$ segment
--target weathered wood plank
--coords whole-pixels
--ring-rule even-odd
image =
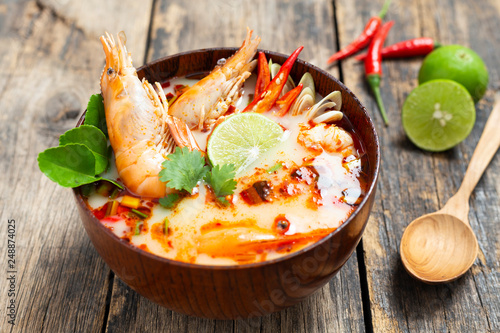
[[[218,1],[208,4],[189,4],[182,1],[158,1],[153,20],[152,38],[148,61],[184,51],[203,48],[216,47],[239,47],[246,36],[246,27],[254,30],[254,34],[262,38],[259,48],[289,54],[300,45],[304,46],[300,58],[320,67],[324,67],[326,60],[334,49],[335,43],[333,20],[333,9],[330,3],[323,1],[293,1]],[[332,74],[337,75],[336,68],[332,68]]]
[[[406,138],[401,125],[400,111],[406,97],[417,84],[418,72],[422,59],[394,60],[384,62],[384,75],[381,90],[391,123],[389,127],[384,127],[374,100],[364,80],[362,66],[352,59],[342,62],[342,68],[345,82],[371,111],[379,132],[382,149],[382,162],[378,190],[379,195],[363,240],[374,332],[395,331],[420,332],[445,331],[457,332],[470,331],[499,331],[500,286],[499,279],[499,232],[495,225],[499,215],[499,157],[494,158],[486,174],[480,182],[471,200],[470,223],[477,234],[481,249],[479,257],[472,269],[462,279],[446,285],[428,286],[414,280],[406,274],[399,258],[400,239],[405,227],[417,216],[438,210],[458,188],[492,105],[492,89],[498,89],[500,57],[493,50],[500,37],[491,33],[499,20],[499,8],[488,1],[480,1],[473,4],[465,1],[453,1],[437,2],[422,0],[417,2],[407,1],[393,2],[386,19],[397,21],[387,40],[387,44],[419,36],[433,37],[445,44],[457,43],[470,46],[484,58],[490,71],[490,90],[485,99],[477,105],[477,122],[471,135],[459,146],[447,152],[436,154],[425,153],[413,146]],[[371,15],[378,13],[381,2],[340,0],[337,4],[340,45],[344,46],[361,32],[362,28]]]
[[[6,275],[7,261],[2,260],[4,274],[0,280],[1,325],[2,331],[23,332],[99,332],[103,325],[109,286],[110,271],[94,250],[81,226],[70,190],[59,187],[46,178],[38,169],[36,158],[40,151],[57,144],[58,136],[74,125],[86,106],[89,96],[99,90],[99,79],[104,57],[97,33],[89,29],[95,16],[109,14],[110,9],[125,6],[121,1],[109,2],[102,8],[96,0],[84,13],[70,10],[76,2],[55,2],[49,7],[44,1],[6,2],[0,6],[0,55],[2,62],[0,80],[0,136],[1,218],[4,223],[0,231],[2,255],[7,258],[7,221],[14,218],[16,227],[16,278],[15,297],[8,296]],[[129,35],[130,49],[141,49],[140,58],[144,57],[151,6],[151,2],[122,11],[120,15],[139,21]],[[7,323],[6,303],[15,298],[17,311],[16,326]],[[118,29],[114,19],[110,16],[105,24],[113,31]],[[67,14],[56,6],[63,4],[68,10]],[[99,13],[104,8],[107,13]]]
[[[208,3],[188,3],[181,1],[158,1],[153,21],[151,47],[148,60],[152,60],[171,54],[193,49],[224,46],[239,46],[245,37],[247,25],[262,38],[261,48],[289,54],[300,45],[305,45],[301,58],[323,68],[327,58],[333,51],[335,44],[333,22],[333,9],[329,1],[247,1],[240,3],[228,1]],[[137,295],[125,285],[118,281],[114,283],[107,332],[136,331],[178,331],[251,332],[255,331],[270,332],[357,332],[364,331],[364,324],[359,277],[356,257],[354,254],[335,278],[322,289],[302,303],[281,312],[263,317],[246,320],[228,321],[207,320],[185,316],[162,308]],[[331,72],[336,75],[337,69],[332,67]]]

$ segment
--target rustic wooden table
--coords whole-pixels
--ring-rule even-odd
[[[415,281],[405,272],[399,257],[399,244],[404,229],[412,219],[440,208],[458,188],[492,106],[494,91],[500,89],[500,0],[465,1],[394,0],[386,18],[397,21],[386,42],[391,43],[419,36],[433,37],[445,44],[455,43],[470,46],[484,58],[490,73],[488,94],[477,104],[477,121],[470,136],[455,148],[443,153],[426,153],[414,147],[406,138],[400,123],[400,111],[405,98],[416,85],[421,58],[385,61],[381,91],[392,123],[385,128],[364,79],[362,65],[351,59],[331,67],[325,66],[328,56],[358,35],[371,15],[378,13],[383,1],[351,0],[287,0],[219,1],[145,0],[141,1],[1,0],[0,5],[0,180],[1,229],[0,324],[1,332],[207,332],[245,331],[279,332],[500,332],[500,154],[496,155],[471,198],[470,223],[478,238],[480,249],[478,258],[470,271],[461,279],[445,285],[431,286]],[[138,295],[115,277],[93,248],[80,222],[71,192],[54,184],[39,172],[36,157],[40,151],[57,144],[59,135],[74,125],[85,108],[89,96],[98,91],[104,56],[98,36],[106,30],[115,33],[124,29],[128,37],[128,45],[137,66],[154,59],[187,50],[221,46],[238,46],[244,38],[247,25],[262,37],[261,47],[288,54],[301,44],[305,46],[301,58],[329,71],[351,88],[370,111],[378,129],[382,150],[381,170],[374,209],[360,245],[342,270],[322,289],[297,306],[260,318],[235,321],[218,321],[188,317],[160,307]],[[15,225],[15,268],[9,269],[8,263],[8,224]],[[15,325],[9,324],[11,302],[16,310]]]

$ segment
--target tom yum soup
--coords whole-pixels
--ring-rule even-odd
[[[297,49],[284,64],[271,63],[261,52],[254,61],[260,38],[252,39],[250,30],[240,49],[230,59],[221,59],[218,66],[203,78],[174,78],[166,82],[152,84],[138,79],[124,44],[124,35],[115,40],[109,35],[101,37],[106,56],[106,66],[101,79],[102,96],[110,145],[114,153],[108,168],[100,177],[117,181],[112,183],[102,179],[80,187],[87,205],[98,219],[118,237],[144,250],[165,258],[191,263],[213,265],[228,265],[252,263],[287,255],[323,238],[341,225],[358,206],[367,189],[364,171],[367,162],[363,147],[342,111],[342,95],[335,90],[324,97],[317,95],[312,75],[305,73],[297,83],[288,75],[302,48]],[[122,189],[114,183],[124,184]]]

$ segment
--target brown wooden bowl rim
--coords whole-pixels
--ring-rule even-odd
[[[351,90],[347,88],[344,84],[332,75],[318,67],[300,59],[297,59],[298,62],[324,75],[329,79],[334,81],[343,89],[342,93],[348,93],[361,108],[361,110],[368,121],[370,128],[374,135],[376,150],[376,164],[374,170],[373,180],[365,196],[359,205],[344,223],[326,236],[314,242],[299,250],[292,252],[281,257],[256,263],[228,265],[205,265],[183,262],[167,258],[145,251],[130,243],[121,239],[105,226],[90,212],[77,189],[73,187],[73,192],[78,202],[90,216],[92,221],[97,224],[99,228],[118,241],[122,244],[140,255],[144,255],[169,265],[178,266],[195,269],[224,270],[232,270],[249,269],[269,265],[288,260],[300,255],[325,242],[338,233],[352,221],[367,202],[373,193],[377,183],[378,179],[380,164],[380,146],[378,136],[374,124],[365,107],[354,94]],[[137,72],[149,69],[154,65],[170,59],[198,53],[216,52],[221,51],[235,52],[239,48],[231,47],[219,47],[217,48],[206,48],[187,51],[159,58],[137,68]],[[279,57],[288,58],[288,55],[272,51],[266,50],[258,49],[259,52]],[[76,125],[79,126],[83,121],[86,113],[86,109]],[[362,233],[365,231],[363,227]]]

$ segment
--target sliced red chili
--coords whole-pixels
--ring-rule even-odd
[[[269,66],[265,55],[263,52],[259,52],[258,59],[258,75],[256,84],[255,89],[254,99],[258,97],[270,83],[270,75]]]
[[[303,87],[303,84],[299,84],[298,86],[288,92],[279,99],[276,102],[280,109],[277,113],[276,115],[280,117],[281,117],[287,114],[291,107],[294,102],[300,93]]]
[[[103,219],[106,215],[106,214],[108,207],[109,203],[106,203],[106,204],[99,208],[93,210],[93,213],[96,218],[100,220]]]
[[[280,94],[286,83],[290,72],[292,67],[299,55],[303,48],[303,46],[301,46],[292,53],[288,59],[287,59],[271,82],[267,85],[266,89],[249,104],[242,112],[253,112],[262,113],[270,110],[278,99]]]

